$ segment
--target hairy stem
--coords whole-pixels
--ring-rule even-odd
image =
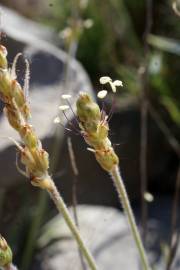
[[[40,190],[37,206],[35,210],[35,213],[31,224],[30,227],[24,250],[22,257],[21,266],[20,268],[23,270],[28,270],[30,266],[32,259],[36,243],[39,231],[41,226],[43,222],[43,218],[47,207],[48,195],[42,190]]]
[[[77,166],[74,152],[72,144],[72,141],[70,137],[68,137],[67,140],[68,151],[71,165],[72,170],[73,174],[73,179],[72,192],[72,196],[73,212],[74,220],[75,224],[80,231],[79,224],[77,209],[77,203],[78,205],[77,196],[77,188],[78,178],[79,172]],[[78,247],[78,251],[81,264],[83,270],[86,270],[86,266],[84,260],[83,261],[83,256],[80,249]]]
[[[115,186],[117,191],[124,210],[127,216],[131,231],[133,235],[135,243],[139,252],[142,264],[144,270],[149,270],[151,269],[149,265],[145,250],[143,246],[141,238],[136,224],[135,220],[130,204],[126,190],[120,173],[118,166],[114,166],[113,170],[111,171],[111,175]]]
[[[93,257],[92,256],[80,234],[78,229],[70,215],[68,210],[63,200],[54,183],[53,180],[49,180],[51,181],[51,187],[46,191],[48,191],[50,196],[52,199],[58,210],[62,215],[71,232],[78,244],[79,248],[86,259],[89,266],[91,270],[96,270],[98,269],[95,262]]]

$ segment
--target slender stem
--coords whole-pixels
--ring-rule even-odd
[[[149,103],[149,110],[152,117],[161,131],[164,135],[168,142],[175,152],[177,155],[179,159],[180,157],[180,144],[179,142],[174,135],[171,130],[168,126],[164,121],[163,119],[157,110]]]
[[[141,75],[142,92],[141,93],[141,128],[140,151],[140,168],[141,190],[141,204],[142,210],[141,208],[142,228],[142,239],[145,246],[146,240],[147,231],[148,209],[147,203],[145,200],[144,196],[147,191],[148,182],[147,163],[147,151],[148,129],[148,101],[149,97],[148,74],[148,62],[149,46],[147,42],[147,38],[151,31],[152,25],[152,5],[153,0],[146,0],[146,20],[145,24],[144,41],[144,63],[142,66],[143,70],[144,70]]]
[[[69,212],[64,202],[53,181],[54,180],[50,180],[51,182],[51,189],[50,187],[47,191],[49,192],[50,196],[55,204],[58,210],[62,215],[73,235],[76,240],[81,251],[85,258],[86,258],[87,262],[88,263],[91,270],[96,270],[98,269],[95,262],[93,257],[92,256],[80,234],[78,229],[69,213]]]
[[[145,250],[143,246],[142,242],[135,220],[130,204],[126,190],[120,173],[118,166],[114,166],[113,170],[111,171],[111,175],[115,186],[117,190],[119,197],[125,212],[127,216],[131,231],[133,235],[137,248],[138,249],[142,264],[144,270],[149,270],[151,269],[149,265]]]
[[[172,212],[171,229],[170,245],[170,249],[167,263],[166,268],[166,270],[170,270],[174,259],[177,252],[178,245],[180,236],[179,231],[177,227],[178,213],[178,208],[180,188],[180,165],[179,165],[176,179],[175,194],[174,193]]]
[[[74,220],[75,224],[80,231],[78,216],[77,209],[78,200],[77,202],[77,188],[79,172],[77,167],[74,150],[73,151],[72,141],[70,137],[68,137],[67,140],[68,151],[71,165],[72,170],[73,174],[73,179],[72,192],[72,196],[73,212]],[[78,251],[81,264],[83,270],[86,270],[86,267],[81,250],[78,247]]]
[[[35,212],[30,228],[27,238],[26,243],[22,257],[21,266],[20,268],[23,270],[27,270],[29,267],[30,266],[34,251],[34,250],[36,243],[36,239],[37,239],[40,228],[43,222],[43,218],[47,208],[48,195],[42,190],[40,190],[38,200],[37,206],[35,210]]]
[[[0,220],[3,214],[3,208],[4,204],[3,206],[4,202],[6,193],[6,190],[4,188],[0,188]]]
[[[141,131],[140,150],[140,169],[141,189],[141,209],[142,229],[142,238],[145,245],[146,242],[147,226],[148,210],[147,203],[145,200],[144,196],[147,191],[148,178],[147,171],[147,139],[148,119],[148,106],[146,100],[146,98],[143,98],[142,104],[141,107]]]

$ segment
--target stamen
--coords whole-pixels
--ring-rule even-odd
[[[154,196],[150,193],[149,192],[145,192],[144,195],[144,199],[148,202],[152,202],[154,200]]]
[[[66,127],[61,121],[60,117],[58,116],[56,117],[55,118],[53,122],[56,124],[60,124],[64,129],[68,131],[73,131],[71,129],[67,128]]]
[[[108,76],[104,76],[102,77],[101,77],[99,81],[100,81],[100,84],[106,84],[111,82],[113,80]]]
[[[74,111],[71,104],[68,99],[66,100],[69,107],[74,116],[76,122],[79,127],[79,122],[77,116]]]
[[[103,108],[101,111],[101,121],[103,124],[105,120],[106,121],[108,116],[106,114],[105,110]]]
[[[102,90],[98,92],[97,97],[101,99],[105,98],[107,94],[107,90]]]
[[[76,128],[76,127],[72,122],[72,121],[68,119],[67,114],[66,116],[65,111],[62,111],[63,114],[67,121],[67,123],[75,130],[70,130],[72,131],[77,135],[81,135],[80,130]]]
[[[13,142],[20,151],[23,151],[23,147],[14,139],[11,137],[5,137],[7,138]]]
[[[27,177],[27,175],[26,171],[23,171],[20,167],[18,163],[18,158],[19,154],[17,152],[16,157],[16,167],[19,173],[26,177]]]
[[[72,96],[68,94],[64,94],[60,96],[63,98],[61,99],[67,100],[71,98]]]
[[[175,0],[172,4],[172,7],[174,11],[177,16],[180,16],[180,11],[178,10],[177,3]]]
[[[110,85],[113,93],[116,93],[116,87],[113,82],[109,82]]]
[[[110,85],[112,89],[113,93],[116,93],[116,87],[120,87],[119,86],[123,87],[123,85],[122,81],[118,80],[113,81],[115,82],[109,82]]]
[[[54,117],[56,118],[52,121],[56,124],[60,123],[60,118],[57,116],[58,117]]]
[[[119,86],[123,87],[123,85],[122,81],[118,80],[115,80],[113,83],[114,85],[118,87]]]
[[[113,96],[112,103],[112,104],[108,117],[108,121],[107,119],[108,123],[111,119],[113,115],[115,109],[116,99],[115,101],[115,96]]]
[[[63,112],[69,109],[70,107],[67,105],[61,105],[60,104],[59,109]]]
[[[93,148],[89,148],[88,146],[87,150],[94,153],[96,152]]]

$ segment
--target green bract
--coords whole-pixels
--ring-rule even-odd
[[[3,237],[0,237],[0,267],[3,267],[12,263],[12,252],[6,241]]]
[[[80,93],[79,97],[76,104],[77,108],[77,115],[79,119],[80,123],[79,125],[82,131],[82,133],[87,144],[94,148],[95,155],[96,159],[103,169],[109,172],[113,169],[113,167],[119,163],[119,160],[112,147],[108,135],[109,128],[105,114],[103,118],[99,107],[91,98],[87,93]]]

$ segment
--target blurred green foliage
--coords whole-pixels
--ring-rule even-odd
[[[146,21],[146,1],[142,0],[137,1],[127,0],[111,0],[107,1],[91,0],[90,1],[84,0],[54,0],[51,10],[51,16],[45,20],[59,32],[69,25],[70,18],[74,16],[84,19],[89,18],[93,20],[93,26],[89,29],[84,29],[83,33],[79,36],[78,45],[77,57],[84,65],[94,83],[98,81],[99,77],[103,75],[108,75],[114,78],[121,79],[124,83],[124,87],[123,92],[126,91],[133,95],[139,95],[141,88],[141,83],[139,75],[139,69],[144,60],[144,36]],[[180,19],[174,12],[171,5],[171,2],[167,0],[163,1],[158,0],[153,2],[153,23],[152,32],[148,37],[147,41],[150,47],[150,51],[148,57],[148,77],[150,89],[150,95],[160,104],[166,108],[177,125],[180,125],[180,93],[179,89],[180,79],[179,73],[180,69]]]

